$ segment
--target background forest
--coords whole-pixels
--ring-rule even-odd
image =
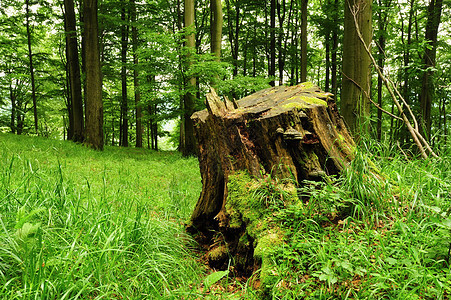
[[[449,299],[451,294],[451,165],[448,135],[451,88],[451,17],[449,0],[379,0],[372,2],[365,0],[155,0],[62,0],[0,0],[0,299],[395,299]],[[212,85],[220,95],[238,99],[266,87],[297,84],[306,80],[335,95],[342,115],[357,141],[354,160],[338,176],[326,176],[323,182],[303,180],[288,193],[286,182],[268,173],[258,179],[239,172],[228,187],[231,195],[244,203],[245,215],[263,222],[277,222],[278,235],[263,234],[250,258],[256,260],[248,274],[238,268],[240,256],[233,257],[226,243],[215,241],[227,267],[208,266],[213,250],[208,253],[185,231],[202,185],[193,133],[192,112],[204,108],[204,98]],[[243,244],[254,245],[252,239],[239,239]],[[180,151],[148,151],[171,147]]]
[[[0,63],[0,125],[2,131],[84,141],[93,134],[85,132],[85,128],[102,127],[98,144],[159,148],[159,138],[170,134],[173,145],[186,154],[194,153],[190,127],[185,121],[191,113],[204,107],[203,99],[210,86],[215,86],[220,95],[239,98],[271,85],[293,85],[307,80],[334,94],[338,102],[355,96],[346,94],[346,82],[350,75],[346,70],[350,60],[360,59],[349,48],[357,45],[345,44],[346,21],[350,16],[345,14],[345,3],[341,0],[310,1],[306,0],[255,0],[195,1],[170,0],[144,1],[109,0],[80,2],[71,0],[59,1],[26,0],[22,2],[2,0],[0,30],[1,48]],[[378,64],[394,84],[422,124],[423,133],[435,143],[446,138],[449,125],[447,121],[451,88],[451,30],[449,2],[440,0],[424,1],[377,0],[373,2],[363,1],[362,7],[369,11],[369,35],[373,41],[372,52]],[[403,123],[379,111],[372,104],[370,111],[364,114],[371,134],[378,139],[399,140],[404,146],[411,144]],[[91,65],[91,54],[97,52],[101,70],[97,79],[101,84],[98,90],[103,120],[95,126],[89,124],[90,99],[89,70],[96,70]],[[395,115],[400,115],[373,66],[368,96],[383,109]],[[91,20],[98,21],[98,48],[92,48],[90,42]],[[94,3],[98,20],[90,18],[89,3]],[[352,58],[346,58],[346,53],[352,53]]]

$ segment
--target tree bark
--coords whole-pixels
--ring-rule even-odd
[[[215,230],[220,230],[227,235],[228,217],[224,209],[228,194],[228,176],[239,170],[245,170],[252,176],[259,178],[265,173],[280,179],[290,178],[299,183],[304,179],[319,180],[325,175],[337,174],[352,159],[354,143],[338,113],[332,94],[322,92],[311,83],[304,83],[299,85],[275,87],[258,92],[233,103],[227,99],[223,103],[213,90],[207,97],[207,109],[195,113],[192,117],[194,121],[199,152],[199,160],[203,186],[201,194],[191,218],[189,230],[200,232],[207,237]]]
[[[215,56],[217,61],[220,61],[221,53],[222,33],[223,23],[222,0],[211,0],[210,4],[211,8],[211,51]]]
[[[240,1],[235,1],[235,21],[233,21],[232,14],[232,9],[231,5],[230,0],[226,0],[227,13],[228,33],[230,43],[232,59],[233,71],[233,77],[236,77],[238,74],[238,57],[239,45],[240,23]]]
[[[10,94],[11,106],[11,114],[10,123],[11,133],[15,134],[16,132],[16,127],[15,123],[16,113],[17,108],[16,107],[16,96],[13,90],[12,82],[11,84],[10,82],[9,90]]]
[[[409,106],[411,101],[409,96],[410,84],[409,75],[411,72],[411,67],[409,67],[411,59],[412,30],[414,22],[415,5],[415,1],[411,0],[410,5],[408,21],[407,28],[407,41],[405,41],[404,22],[402,20],[402,27],[401,40],[404,49],[403,54],[403,62],[402,75],[401,75],[403,79],[402,90],[403,97]],[[405,129],[405,125],[401,122],[397,122],[396,130],[396,134],[392,134],[403,144],[408,140],[408,133]],[[391,127],[393,133],[395,130],[394,121],[395,120],[391,119]]]
[[[196,153],[196,142],[194,134],[193,120],[190,118],[195,109],[194,104],[195,98],[194,91],[196,87],[196,78],[192,76],[187,79],[183,104],[184,103],[183,129],[184,129],[183,135],[184,139],[181,150],[184,156],[195,155]],[[194,0],[184,0],[185,8],[184,14],[185,24],[185,30],[187,31],[186,40],[186,47],[191,51],[195,51],[196,44],[194,31],[195,21],[195,5]],[[192,56],[188,53],[186,57],[185,56],[187,68],[190,68],[192,61]]]
[[[269,77],[275,77],[275,72],[276,68],[275,64],[276,60],[276,37],[275,33],[276,27],[276,1],[278,0],[270,0],[270,50],[269,48],[270,54]],[[275,86],[275,81],[271,79],[270,84],[271,86]]]
[[[430,0],[428,11],[428,18],[426,28],[425,39],[427,43],[423,57],[423,64],[424,68],[422,80],[422,86],[420,96],[420,101],[422,112],[422,119],[420,123],[422,127],[422,133],[427,140],[430,140],[431,134],[431,112],[434,90],[433,76],[434,72],[433,68],[435,67],[436,57],[437,40],[438,30],[440,23],[442,8],[442,0]]]
[[[128,25],[125,24],[126,20],[126,3],[127,2],[123,1],[121,11],[121,19],[123,23],[121,27],[121,83],[121,120],[122,120],[120,128],[121,134],[120,146],[127,147],[129,146],[128,137],[128,131],[129,123],[128,125],[129,115],[128,103],[127,86],[127,58],[128,36]]]
[[[67,54],[67,62],[69,70],[69,82],[70,88],[71,108],[72,116],[71,120],[72,126],[71,139],[75,142],[83,142],[84,138],[84,125],[83,102],[81,86],[80,68],[78,52],[78,46],[76,28],[76,22],[74,6],[74,0],[64,0],[66,36]]]
[[[354,21],[355,16],[366,45],[371,45],[372,32],[371,1],[367,0],[345,0],[343,52],[343,77],[341,95],[341,112],[352,133],[357,136],[368,131],[368,127],[366,123],[370,113],[370,102],[368,98],[370,94],[370,80],[371,62],[369,57],[359,39]]]
[[[330,91],[330,68],[331,64],[330,59],[330,46],[331,42],[330,37],[330,32],[327,30],[325,34],[325,83],[324,88],[326,92]]]
[[[378,4],[379,8],[378,15],[377,13],[378,27],[378,65],[380,68],[382,73],[384,72],[385,56],[385,52],[387,28],[388,16],[389,10],[391,6],[391,0],[383,1],[379,0]],[[377,118],[376,135],[378,140],[380,141],[382,137],[382,110],[379,109],[377,112]],[[383,80],[381,76],[378,76],[377,87],[377,102],[379,107],[383,108],[382,98],[382,94]]]
[[[307,79],[307,40],[308,36],[307,27],[308,2],[308,0],[301,0],[301,72],[301,76],[300,78],[301,82],[305,82]]]
[[[133,72],[134,94],[135,98],[136,124],[136,140],[135,147],[139,148],[143,147],[143,135],[142,112],[141,95],[140,91],[139,82],[139,71],[138,73],[139,60],[137,52],[138,46],[138,30],[136,26],[137,16],[136,4],[135,0],[131,0],[132,9],[131,13],[132,29],[133,57],[133,63],[134,67]]]
[[[100,60],[98,33],[97,0],[83,0],[84,24],[85,48],[86,72],[86,144],[95,149],[102,150],[104,145],[103,124],[102,82],[102,78]]]
[[[33,57],[31,43],[30,17],[29,0],[26,0],[26,22],[27,40],[28,50],[29,62],[30,80],[31,78],[32,98],[33,108],[34,124],[35,134],[38,134],[38,123],[37,104],[36,95],[35,78],[34,74]]]
[[[334,0],[334,10],[333,14],[334,22],[334,26],[332,32],[332,46],[331,63],[332,67],[331,74],[331,90],[334,95],[337,95],[338,90],[337,79],[337,67],[338,63],[337,63],[338,41],[338,31],[339,25],[338,11],[339,7],[338,0]]]
[[[277,43],[278,41],[278,61],[279,81],[279,85],[283,85],[284,70],[285,60],[284,61],[286,45],[285,46],[283,42],[284,38],[284,24],[286,13],[286,0],[281,0],[281,2],[277,1],[277,8],[278,26],[279,24]]]

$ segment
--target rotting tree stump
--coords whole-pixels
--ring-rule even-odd
[[[253,177],[260,178],[266,174],[282,179],[289,178],[300,184],[303,180],[320,180],[326,175],[338,174],[353,158],[354,143],[339,113],[332,94],[323,92],[311,83],[305,83],[292,87],[283,86],[270,88],[260,91],[235,102],[220,99],[214,91],[207,95],[206,104],[207,108],[192,115],[198,146],[198,155],[203,186],[201,194],[191,218],[188,231],[203,236],[202,243],[211,245],[215,243],[212,232],[220,232],[231,246],[227,248],[233,255],[235,242],[241,234],[229,226],[229,217],[225,208],[228,197],[228,178],[237,171],[245,170]]]

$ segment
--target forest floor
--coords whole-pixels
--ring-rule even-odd
[[[157,152],[144,149],[107,147],[101,153],[74,143],[0,133],[0,299],[10,299],[276,299],[449,299],[451,292],[451,274],[449,264],[451,236],[451,160],[448,153],[442,153],[441,158],[424,161],[399,155],[395,149],[370,141],[362,144],[352,165],[340,178],[329,178],[326,183],[303,182],[297,190],[303,201],[296,205],[275,201],[281,193],[265,194],[265,203],[277,203],[278,207],[269,206],[283,231],[283,241],[277,245],[271,257],[270,269],[264,271],[269,276],[264,285],[259,287],[260,270],[249,278],[235,277],[233,256],[228,270],[211,270],[206,266],[203,254],[190,236],[185,233],[185,227],[202,188],[197,159],[183,158],[176,152]],[[277,191],[277,182],[270,182],[262,187],[269,191]],[[262,197],[261,190],[251,196]]]

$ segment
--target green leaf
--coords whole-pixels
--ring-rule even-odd
[[[23,240],[36,233],[40,227],[41,225],[41,223],[33,224],[27,222],[26,224],[25,222],[21,228],[17,230],[15,234],[18,239]]]
[[[447,218],[445,219],[441,222],[441,224],[442,226],[448,229],[451,229],[451,218]]]
[[[208,289],[213,285],[223,278],[229,274],[229,270],[224,270],[226,271],[218,271],[210,274],[205,278],[203,284],[204,282],[205,287]]]
[[[398,262],[399,261],[391,257],[387,257],[385,260],[388,264],[392,265],[396,265]]]
[[[45,208],[37,208],[28,213],[26,210],[25,205],[18,210],[16,218],[16,223],[15,228],[18,229],[23,228],[23,227],[26,223],[28,221],[33,217],[45,211]]]

